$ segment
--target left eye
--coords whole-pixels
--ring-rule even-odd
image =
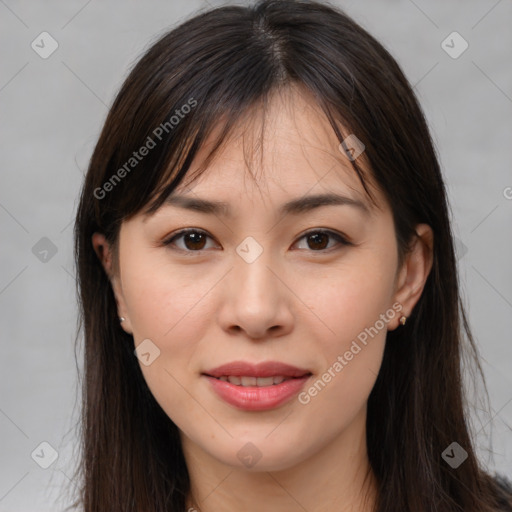
[[[211,238],[206,232],[196,229],[186,229],[180,231],[167,240],[162,243],[165,245],[176,245],[178,249],[187,252],[198,252],[206,249],[205,244],[207,238]],[[336,232],[325,230],[315,230],[305,234],[298,240],[306,239],[306,242],[314,252],[324,251],[333,247],[327,247],[329,238],[334,239],[339,245],[352,245],[346,238]],[[174,242],[179,239],[183,239],[185,247],[180,247]]]
[[[299,240],[306,239],[309,246],[313,245],[315,251],[322,251],[327,249],[324,242],[330,238],[334,239],[341,245],[351,245],[346,238],[339,234],[331,231],[325,230],[317,230],[315,231],[311,231],[302,236]]]

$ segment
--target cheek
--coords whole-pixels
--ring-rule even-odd
[[[380,333],[365,345],[357,342],[358,346],[350,342],[331,356],[324,372],[317,375],[298,397],[298,417],[304,420],[300,422],[307,427],[307,436],[316,441],[309,449],[313,452],[338,436],[340,432],[346,431],[354,421],[361,421],[362,415],[366,408],[367,401],[376,380],[381,363],[385,342],[385,333]],[[349,361],[347,355],[351,353]]]
[[[297,292],[309,309],[323,324],[322,331],[327,334],[323,337],[328,346],[333,344],[333,340],[338,340],[335,344],[337,349],[343,348],[343,344],[350,341],[366,328],[372,326],[391,306],[394,290],[395,259],[392,252],[369,250],[359,251],[326,271],[320,268],[308,273],[308,277],[302,280],[302,284]]]
[[[330,273],[329,278],[325,275],[310,276],[300,293],[308,297],[306,304],[320,320],[314,348],[321,356],[323,367],[312,387],[305,389],[301,402],[305,407],[310,408],[311,417],[327,420],[326,415],[336,424],[341,420],[352,417],[364,404],[374,384],[380,368],[387,335],[387,323],[396,313],[391,307],[392,303],[395,262],[393,252],[370,250],[359,252],[352,261],[345,260],[343,264]],[[313,290],[312,282],[317,282]]]
[[[192,418],[202,421],[205,419],[189,393],[190,382],[197,356],[199,340],[204,339],[210,316],[206,310],[208,306],[207,295],[212,286],[218,281],[218,277],[205,275],[199,279],[190,272],[179,272],[155,261],[134,251],[125,257],[122,277],[123,283],[123,294],[133,330],[135,348],[148,338],[159,350],[158,356],[147,366],[141,362],[140,366],[145,380],[155,399],[177,425],[181,426]]]
[[[320,436],[335,436],[337,432],[346,428],[365,406],[379,372],[386,342],[387,324],[381,315],[390,320],[395,311],[390,308],[390,279],[378,279],[378,273],[360,273],[355,271],[350,277],[334,283],[317,299],[318,314],[330,330],[323,328],[324,335],[316,337],[315,346],[310,348],[321,354],[322,366],[319,372],[298,397],[299,409],[307,420],[308,428]]]
[[[208,316],[204,315],[208,292],[219,278],[207,274],[197,277],[197,271],[193,272],[191,267],[187,269],[171,268],[165,261],[136,253],[126,259],[123,271],[123,293],[134,332],[134,337],[136,341],[148,338],[171,349],[179,349],[183,346],[189,346],[190,339]]]

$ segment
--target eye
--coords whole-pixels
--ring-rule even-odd
[[[179,250],[186,252],[199,252],[208,248],[205,246],[208,238],[213,239],[206,232],[195,228],[190,228],[181,230],[168,239],[163,242],[164,246],[173,245]],[[353,245],[345,237],[338,233],[328,230],[314,230],[303,235],[299,240],[306,239],[309,248],[315,252],[319,252],[332,249],[332,246],[328,248],[329,242],[329,238],[334,239],[338,244],[346,246]],[[179,246],[175,241],[182,239],[184,246]]]
[[[185,245],[185,247],[178,247],[178,249],[187,252],[197,252],[205,249],[205,242],[207,238],[211,238],[206,232],[194,228],[190,228],[179,231],[175,234],[169,239],[165,240],[163,243],[165,246],[170,245],[175,245],[174,241],[182,238]]]
[[[347,246],[352,245],[345,237],[338,233],[332,231],[326,230],[315,230],[309,232],[302,236],[299,240],[305,239],[310,249],[311,249],[315,252],[319,252],[327,250],[333,247],[326,247],[326,243],[328,244],[328,238],[335,239],[338,243],[338,244]]]

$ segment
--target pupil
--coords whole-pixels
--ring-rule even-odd
[[[313,234],[308,237],[309,241],[313,239],[313,244],[317,244],[319,241],[319,237],[323,237],[325,242],[325,240],[327,237],[327,235],[323,233],[316,233],[318,234]],[[323,247],[311,247],[311,244],[310,247],[313,248],[320,249],[324,249],[326,246],[326,244],[321,244],[321,241],[320,244]]]
[[[197,249],[199,250],[203,248],[204,244],[204,239],[202,240],[203,244],[201,246],[201,241],[200,243],[199,238],[203,236],[201,233],[189,233],[185,235],[185,245],[190,249]],[[187,243],[187,240],[191,240],[192,244],[192,248],[189,243]],[[196,244],[199,243],[200,247],[195,246],[194,244]]]

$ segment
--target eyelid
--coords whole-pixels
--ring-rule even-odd
[[[293,246],[300,240],[311,234],[325,234],[337,240],[339,245],[344,246],[351,246],[355,245],[343,234],[327,228],[312,228],[299,235]],[[161,242],[165,246],[170,246],[173,241],[189,233],[199,233],[204,235],[209,238],[214,240],[214,237],[204,230],[200,228],[193,228],[184,228],[173,233]],[[175,247],[171,249],[184,253],[192,254],[197,253],[201,253],[208,249],[203,249],[195,251],[178,248]],[[331,247],[330,249],[312,250],[306,252],[324,254],[336,249]]]

